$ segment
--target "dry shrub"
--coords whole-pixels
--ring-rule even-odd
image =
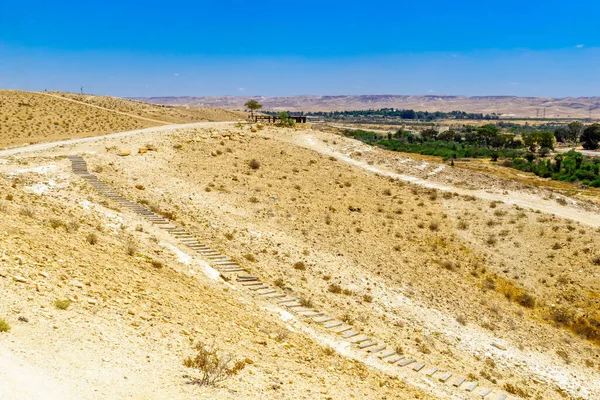
[[[373,297],[370,295],[363,295],[363,301],[368,302],[366,303],[371,303],[373,301]]]
[[[304,262],[297,262],[293,264],[293,268],[297,270],[302,270],[302,271],[306,270],[306,266]]]
[[[182,364],[186,367],[195,369],[200,373],[199,377],[195,378],[192,382],[201,386],[213,385],[222,382],[235,375],[245,368],[245,363],[242,361],[237,361],[233,364],[233,356],[228,354],[222,354],[214,345],[208,346],[200,342],[195,345],[196,355],[186,358]]]
[[[504,390],[509,393],[523,398],[529,398],[530,396],[525,390],[517,386],[510,383],[505,383],[503,387]]]
[[[151,260],[150,262],[153,267],[157,269],[160,269],[164,267],[164,264],[161,262],[157,260]]]
[[[333,356],[331,355],[335,354],[335,349],[328,345],[323,348],[324,355],[325,354],[327,356]]]
[[[61,310],[65,310],[70,306],[71,302],[70,300],[66,299],[56,299],[54,303],[55,307]]]
[[[431,221],[429,225],[429,229],[432,231],[438,231],[439,229],[439,222],[435,221]]]
[[[97,244],[98,240],[98,236],[94,233],[90,233],[86,236],[86,240],[89,244],[93,245]]]
[[[328,292],[330,292],[335,294],[339,294],[343,291],[342,290],[341,286],[335,283],[333,283],[328,286]]]
[[[466,230],[468,227],[468,225],[466,221],[461,221],[463,220],[459,221],[457,227],[461,230]]]
[[[127,244],[126,249],[126,254],[129,256],[134,256],[137,252],[137,247],[135,243],[134,243],[131,242]]]
[[[304,297],[299,299],[299,302],[303,307],[310,308],[314,307],[314,305],[312,301],[309,299]]]
[[[352,325],[353,321],[353,319],[351,315],[347,313],[343,315],[341,319],[342,321],[349,325]]]
[[[31,218],[33,218],[35,214],[35,213],[32,208],[24,207],[19,212],[19,213],[21,216],[25,216]]]
[[[71,221],[65,224],[65,228],[68,233],[72,233],[78,230],[80,225],[79,224],[77,221]]]
[[[253,159],[248,162],[248,165],[251,169],[256,170],[260,168],[261,164],[258,160],[254,159]]]
[[[65,225],[63,221],[57,218],[50,218],[49,221],[50,226],[54,229],[56,229],[60,227]]]
[[[535,298],[528,294],[524,293],[523,293],[516,297],[517,302],[522,306],[528,308],[534,308],[535,306]]]
[[[10,326],[4,319],[0,318],[0,332],[9,332],[11,328],[10,327]]]
[[[274,282],[274,284],[276,287],[283,288],[285,287],[285,283],[283,279],[281,278],[277,278]]]
[[[256,257],[252,254],[247,254],[243,256],[245,257],[244,258],[249,261],[251,262],[255,262],[257,261]]]

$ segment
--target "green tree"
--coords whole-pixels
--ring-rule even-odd
[[[429,139],[436,140],[438,135],[438,133],[435,129],[431,128],[430,128],[423,130],[421,133],[421,137],[425,139]]]
[[[250,100],[248,100],[244,105],[245,107],[251,111],[251,117],[254,118],[254,116],[253,114],[255,110],[258,110],[262,108],[264,106],[257,101],[253,99]]]
[[[589,126],[584,130],[582,136],[581,134],[581,138],[582,144],[584,149],[591,150],[598,149],[600,140],[600,124],[596,123]]]
[[[573,143],[577,143],[579,142],[579,138],[581,134],[583,129],[583,125],[580,121],[575,121],[570,123],[569,122],[568,127],[569,131],[568,140]]]
[[[545,148],[553,150],[554,148],[554,136],[553,132],[549,131],[539,131],[541,132],[537,132],[537,141],[538,145],[542,148]]]
[[[295,126],[295,120],[291,119],[288,115],[287,112],[284,111],[279,113],[278,116],[281,122],[281,124],[293,127]]]
[[[500,134],[500,129],[496,126],[491,124],[487,124],[477,128],[476,135],[478,143],[483,146],[488,147],[497,140],[498,135]]]
[[[554,131],[554,135],[557,142],[562,143],[567,142],[569,139],[571,134],[571,130],[565,127],[559,127]]]

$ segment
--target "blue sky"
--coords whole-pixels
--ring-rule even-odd
[[[279,2],[217,1],[139,2],[106,0],[101,2],[32,0],[27,2],[4,2],[0,8],[0,88],[78,91],[82,84],[86,92],[121,96],[284,95],[317,94],[455,94],[472,95],[587,96],[600,95],[600,1],[463,1],[327,1]]]

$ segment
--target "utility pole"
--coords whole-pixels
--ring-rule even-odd
[[[81,91],[81,94],[83,94],[83,86],[81,86],[81,90],[80,88]]]
[[[545,120],[546,116],[546,106],[544,106],[543,113],[543,117]]]

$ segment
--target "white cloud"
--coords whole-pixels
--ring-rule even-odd
[[[519,82],[511,82],[508,84],[513,85],[519,85]]]
[[[175,77],[177,77],[181,74],[177,73],[174,73],[173,76]]]
[[[238,90],[243,92],[244,90],[245,92],[245,88],[240,87],[239,89],[238,87]]]
[[[584,46],[584,44],[578,44],[577,43],[576,48],[583,48]]]

